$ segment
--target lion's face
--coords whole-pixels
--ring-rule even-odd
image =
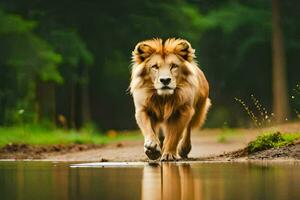
[[[177,81],[180,77],[180,71],[181,63],[180,59],[178,59],[176,55],[172,54],[168,55],[164,58],[159,54],[155,54],[157,55],[153,55],[145,65],[147,65],[144,67],[148,68],[149,73],[153,86],[156,90],[158,95],[169,95],[173,94],[176,87]]]
[[[177,87],[179,87],[182,80],[191,72],[188,66],[189,62],[193,61],[194,57],[194,50],[187,41],[179,39],[168,39],[163,43],[161,39],[155,39],[142,42],[138,44],[133,52],[133,59],[134,63],[132,73],[131,91],[132,90],[137,87],[142,87],[142,85],[146,88],[150,89],[154,89],[158,95],[172,95]]]

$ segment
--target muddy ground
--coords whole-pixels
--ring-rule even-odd
[[[235,151],[224,153],[220,155],[208,157],[204,158],[207,160],[214,160],[212,161],[219,160],[225,160],[230,161],[237,160],[278,160],[276,159],[285,160],[300,160],[300,140],[298,140],[293,143],[283,147],[273,148],[249,154],[247,148],[243,148]]]
[[[300,123],[294,123],[261,129],[235,129],[232,134],[223,136],[225,139],[220,142],[220,134],[225,131],[221,129],[206,129],[194,132],[192,136],[192,150],[190,154],[190,160],[231,160],[266,159],[270,160],[274,159],[279,159],[300,160],[300,141],[296,141],[294,144],[284,147],[271,149],[248,155],[245,148],[250,141],[256,138],[256,136],[267,131],[272,132],[276,131],[293,133],[294,132],[300,132]],[[43,145],[9,144],[0,149],[0,160],[31,160],[54,161],[91,161],[95,162],[114,161],[148,161],[143,151],[143,140],[139,141],[126,141],[105,145],[83,144],[61,145]]]

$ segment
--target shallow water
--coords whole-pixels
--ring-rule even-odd
[[[291,199],[299,199],[300,195],[300,162],[282,163],[218,163],[176,164],[166,163],[159,165],[152,165],[140,163],[136,164],[99,166],[87,166],[75,167],[68,163],[36,162],[0,162],[0,199],[26,199],[30,200],[39,199],[43,200],[66,199],[149,199],[170,199],[174,200],[179,199],[211,199],[215,200],[222,199],[234,200],[247,199],[251,200],[256,199],[270,199],[274,200]]]

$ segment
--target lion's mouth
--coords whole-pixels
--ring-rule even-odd
[[[164,86],[160,89],[165,90],[169,90],[173,88],[166,86]]]
[[[165,86],[161,87],[161,88],[157,90],[158,95],[172,95],[174,92],[174,88],[172,88],[168,86]]]

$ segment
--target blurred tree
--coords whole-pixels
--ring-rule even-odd
[[[72,30],[53,30],[48,37],[49,42],[53,45],[54,49],[58,52],[63,56],[63,61],[60,70],[63,77],[66,82],[67,89],[69,89],[69,100],[67,104],[67,108],[69,106],[69,117],[70,127],[74,128],[78,127],[82,124],[89,123],[91,119],[90,114],[89,93],[88,89],[89,75],[89,70],[88,66],[93,63],[93,56],[84,43],[76,31]],[[60,113],[64,111],[62,110],[58,109],[59,114],[68,115],[68,113]],[[60,102],[61,98],[57,98],[58,102]],[[63,86],[57,86],[60,87],[65,87]]]
[[[289,111],[288,98],[287,84],[286,77],[286,67],[284,43],[283,32],[281,26],[280,0],[272,0],[272,36],[273,34],[272,43],[272,47],[273,69],[273,111],[275,114],[276,121],[279,123],[284,121],[287,119]]]
[[[201,67],[206,74],[210,83],[213,105],[208,122],[212,126],[221,126],[225,121],[229,125],[245,125],[249,120],[243,110],[233,101],[234,97],[239,97],[244,99],[254,93],[269,110],[272,104],[272,50],[270,46],[272,39],[272,12],[269,0],[229,0],[221,1],[183,0],[147,1],[131,0],[123,1],[113,0],[105,2],[99,1],[59,0],[46,1],[40,0],[19,1],[13,0],[2,0],[0,4],[6,12],[0,17],[0,70],[2,82],[0,84],[0,108],[8,113],[24,107],[24,102],[31,106],[38,105],[40,116],[46,115],[52,119],[54,114],[64,116],[70,127],[79,127],[90,120],[104,129],[114,129],[135,128],[134,111],[131,97],[126,92],[129,82],[131,52],[138,41],[155,37],[181,37],[190,41],[195,49]],[[299,79],[298,57],[300,48],[300,27],[298,23],[299,15],[299,0],[281,1],[281,10],[284,16],[282,23],[285,39],[288,86],[295,86]],[[12,27],[13,31],[7,33],[3,32],[3,27]],[[7,16],[14,18],[14,23],[8,23]],[[3,122],[4,114],[0,113],[0,122]]]
[[[14,121],[14,119],[18,109],[24,109],[26,114],[32,114],[33,112],[40,113],[41,104],[36,95],[37,87],[37,83],[42,82],[62,83],[62,78],[57,70],[57,65],[61,60],[61,56],[55,52],[53,50],[47,42],[35,34],[33,31],[36,25],[34,21],[25,20],[18,15],[5,13],[3,10],[0,10],[0,56],[1,54],[0,65],[4,79],[1,83],[1,93],[5,94],[1,96],[1,104],[3,104],[3,114],[1,123]]]
[[[207,72],[211,85],[211,93],[214,104],[210,113],[210,119],[221,126],[224,122],[227,124],[244,124],[243,118],[239,117],[245,113],[234,104],[234,97],[248,97],[253,93],[260,97],[263,102],[269,102],[271,87],[270,64],[268,60],[270,57],[267,52],[269,52],[271,28],[271,12],[269,8],[263,5],[257,6],[257,4],[253,5],[243,4],[236,1],[229,1],[207,11],[203,19],[207,25],[207,28],[200,43],[200,63]],[[235,109],[237,114],[233,116],[223,108]],[[223,115],[223,119],[219,118]]]
[[[280,7],[285,13],[285,17],[283,23],[284,29],[287,35],[287,45],[284,49],[283,40],[283,31],[280,27],[280,21],[275,14],[280,14],[276,11],[272,11],[270,1],[230,1],[219,3],[212,9],[206,10],[205,20],[209,26],[201,41],[200,58],[203,64],[211,67],[208,71],[209,75],[212,79],[212,86],[217,88],[212,88],[212,95],[217,101],[214,109],[223,110],[218,108],[219,102],[222,102],[221,109],[226,104],[230,107],[232,107],[230,100],[237,96],[245,99],[254,93],[270,111],[273,100],[273,111],[277,117],[279,123],[285,120],[289,112],[288,89],[292,90],[299,81],[293,72],[297,71],[294,52],[299,52],[299,48],[300,42],[296,35],[300,33],[299,26],[295,26],[295,21],[298,16],[296,9],[299,5],[297,1],[289,2],[282,2]],[[285,69],[285,48],[288,52],[288,57],[287,61],[289,65],[288,72],[289,79],[286,80]],[[236,122],[233,115],[225,118],[232,120],[230,124],[237,124],[242,113],[237,115]],[[218,90],[231,91],[226,95]],[[287,80],[292,85],[289,89],[287,86]],[[270,46],[273,42],[273,56]],[[271,61],[273,57],[273,69]],[[216,111],[216,115],[221,114]],[[272,1],[273,4],[278,2]]]

